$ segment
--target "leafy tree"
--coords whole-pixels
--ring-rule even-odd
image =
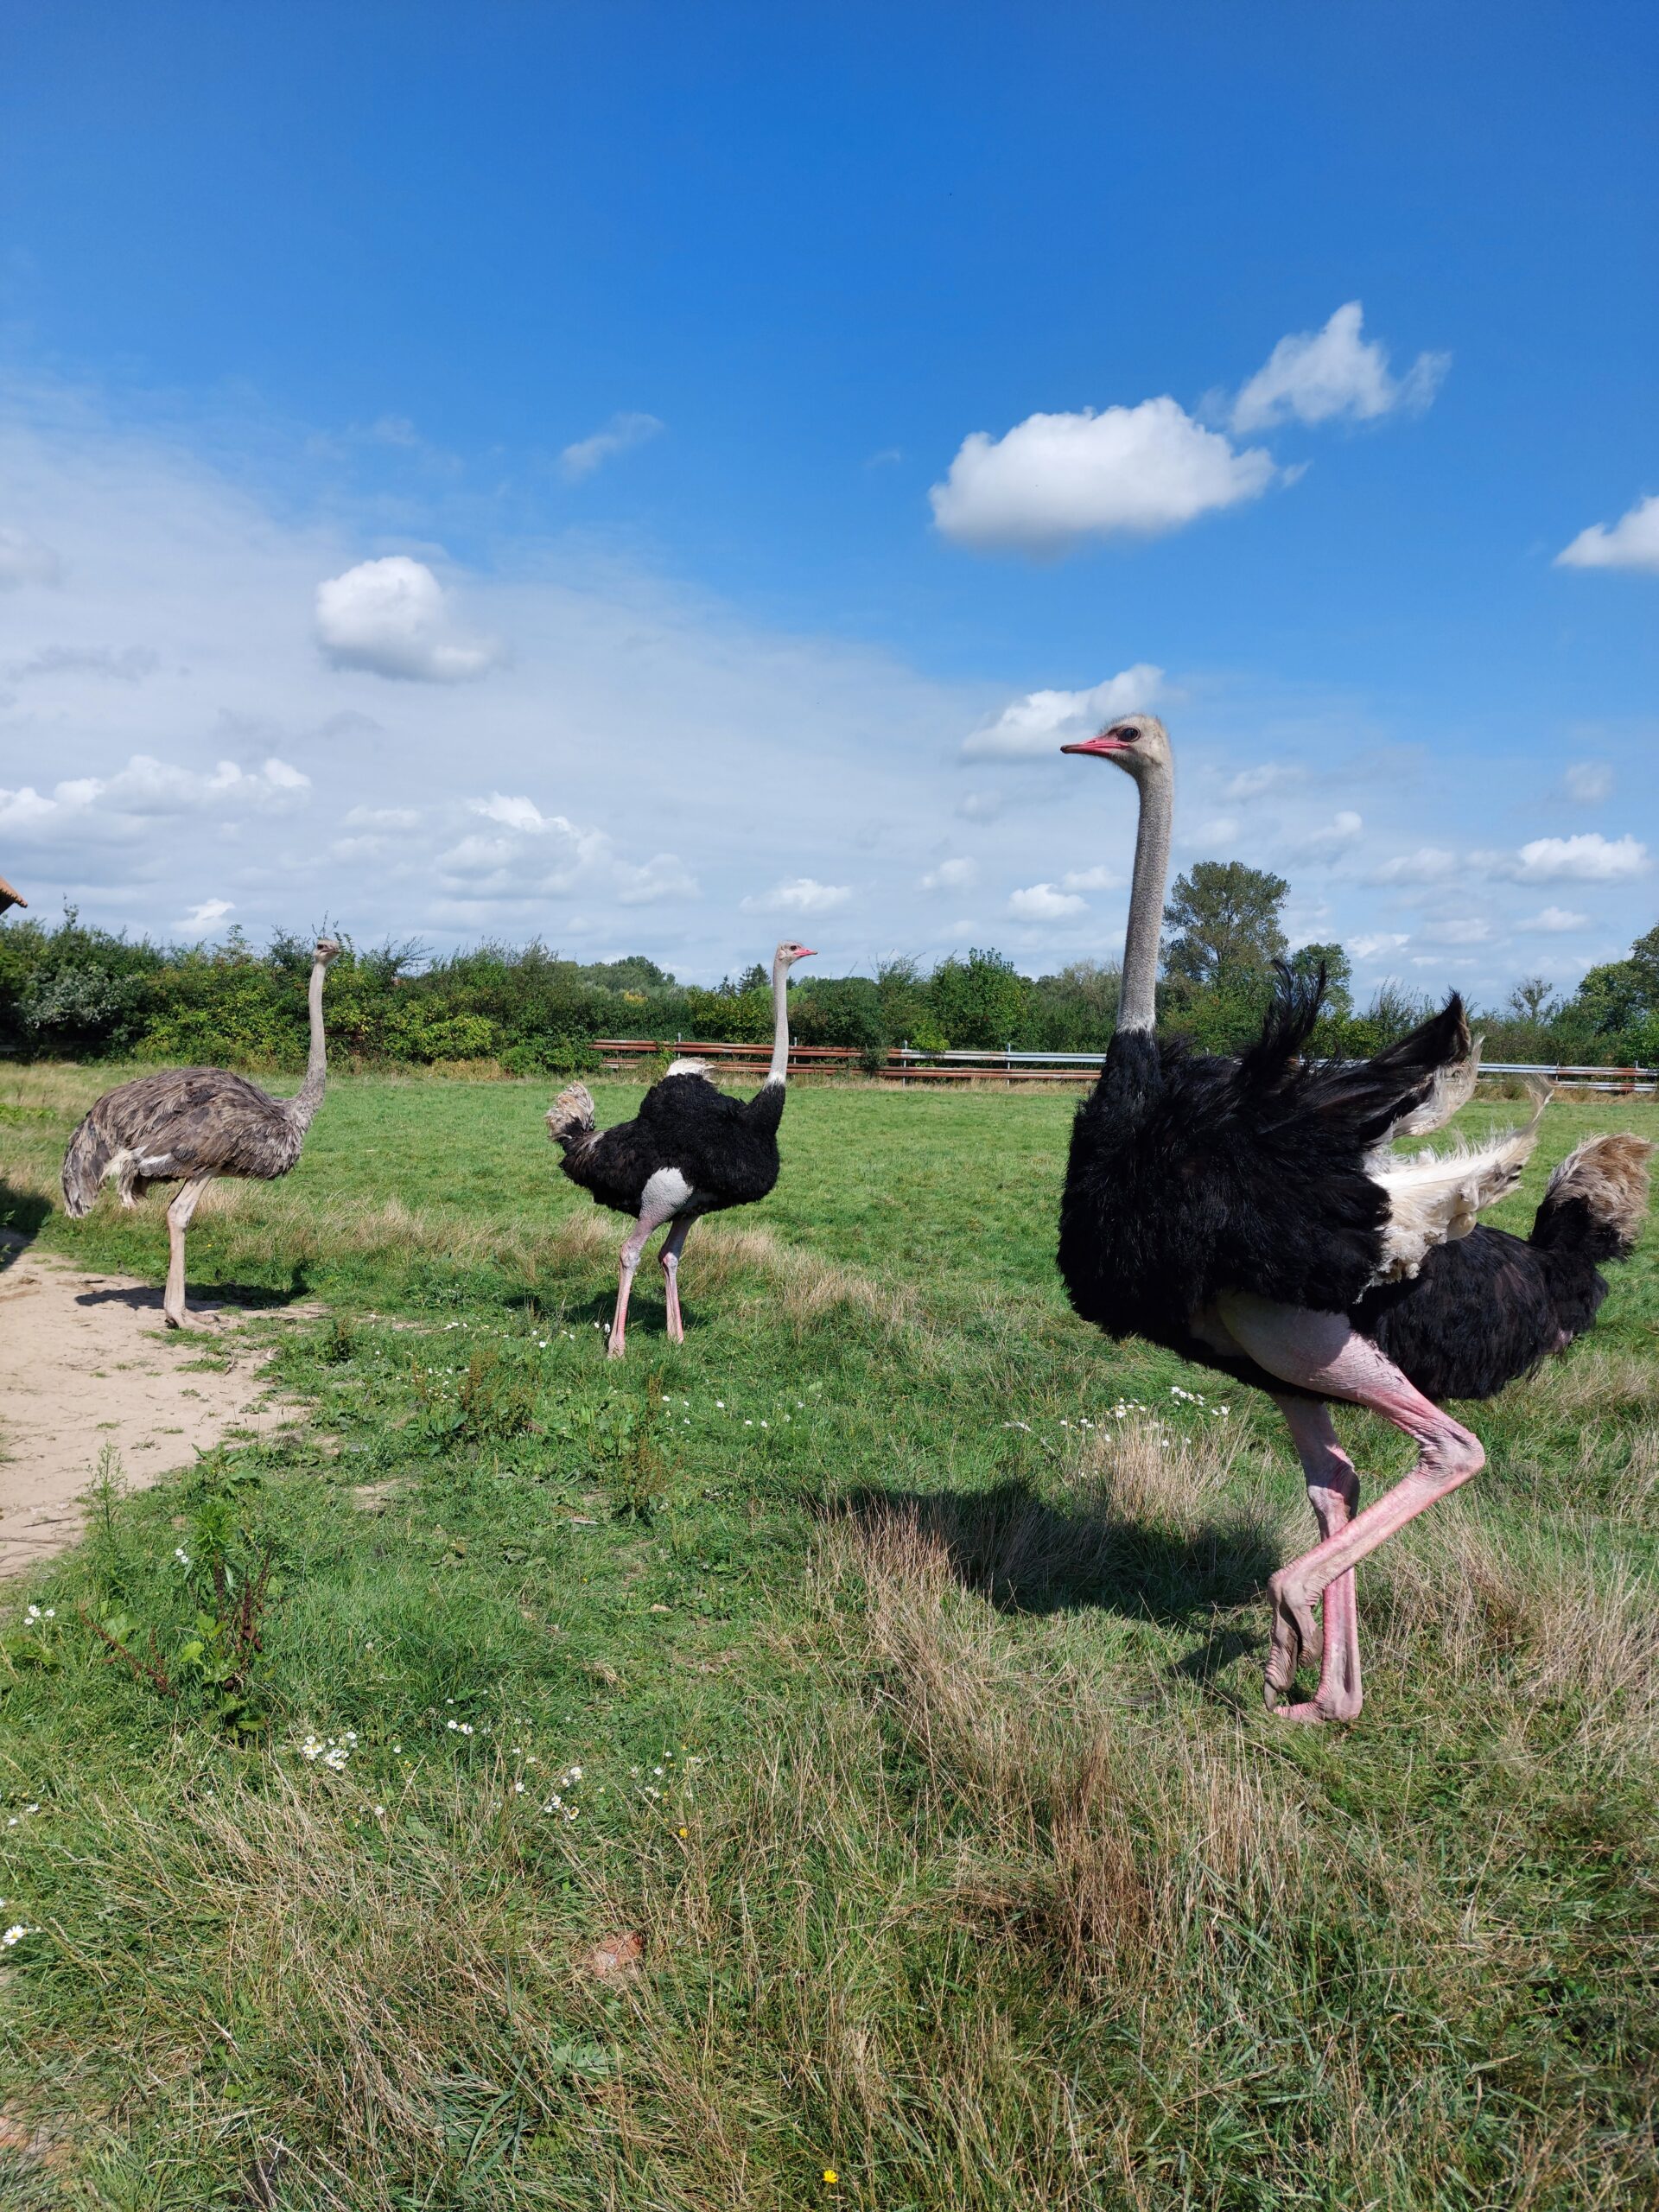
[[[1287,943],[1279,916],[1289,887],[1284,878],[1238,862],[1200,861],[1178,880],[1165,912],[1165,922],[1175,933],[1166,950],[1166,969],[1171,978],[1204,988],[1256,976],[1285,951]]]
[[[1509,1009],[1516,1020],[1533,1024],[1543,1024],[1560,1010],[1560,1004],[1548,980],[1535,976],[1523,978],[1513,988],[1509,999]]]
[[[1327,978],[1324,1005],[1327,1015],[1345,1020],[1352,1013],[1351,965],[1348,954],[1339,943],[1303,944],[1289,957],[1288,964],[1294,975],[1312,979],[1323,963]]]
[[[965,963],[952,956],[935,970],[929,987],[930,1006],[941,1032],[957,1049],[993,1051],[1022,1033],[1029,988],[1011,961],[995,950],[975,948]]]
[[[1635,1033],[1659,1020],[1659,924],[1635,940],[1625,959],[1592,968],[1582,980],[1567,1014],[1598,1037]]]

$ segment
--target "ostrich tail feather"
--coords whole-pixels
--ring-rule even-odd
[[[103,1182],[117,1166],[117,1158],[105,1134],[89,1114],[76,1129],[64,1156],[60,1179],[66,1212],[73,1218],[83,1218],[92,1208]]]
[[[587,1087],[579,1082],[570,1084],[558,1095],[545,1116],[550,1139],[568,1149],[594,1132],[595,1126],[595,1105]]]

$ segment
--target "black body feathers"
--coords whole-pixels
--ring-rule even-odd
[[[1389,1198],[1368,1172],[1368,1154],[1436,1091],[1437,1080],[1467,1056],[1469,1034],[1459,1000],[1374,1058],[1352,1065],[1300,1061],[1317,1016],[1325,978],[1305,986],[1281,969],[1281,988],[1256,1042],[1236,1061],[1198,1055],[1139,1032],[1114,1038],[1098,1086],[1077,1112],[1062,1205],[1058,1262],[1074,1310],[1115,1337],[1133,1332],[1276,1394],[1302,1395],[1243,1358],[1226,1357],[1193,1334],[1192,1320],[1227,1290],[1305,1309],[1343,1313],[1431,1398],[1490,1396],[1590,1326],[1606,1289],[1596,1265],[1629,1254],[1646,1205],[1646,1141],[1624,1135],[1592,1140],[1555,1172],[1528,1241],[1486,1227],[1431,1249],[1415,1277],[1371,1287],[1382,1259]]]
[[[694,1210],[700,1213],[756,1202],[772,1191],[780,1170],[777,1136],[784,1105],[785,1085],[770,1081],[747,1103],[730,1098],[699,1073],[668,1075],[646,1092],[636,1118],[600,1132],[593,1127],[591,1102],[583,1090],[586,1116],[563,1128],[550,1116],[550,1125],[564,1151],[563,1171],[606,1207],[638,1217],[647,1183],[662,1170],[676,1171],[690,1188]]]
[[[1236,1061],[1195,1054],[1140,1032],[1114,1037],[1098,1085],[1077,1115],[1062,1204],[1058,1262],[1074,1309],[1113,1335],[1137,1332],[1201,1361],[1215,1358],[1192,1335],[1190,1319],[1225,1291],[1247,1291],[1279,1304],[1343,1311],[1361,1296],[1381,1263],[1387,1196],[1365,1172],[1368,1152],[1426,1096],[1440,1068],[1467,1046],[1459,1001],[1378,1058],[1354,1066],[1301,1063],[1298,1057],[1316,1021],[1324,983],[1285,976],[1258,1040]]]
[[[1430,1398],[1482,1399],[1495,1395],[1591,1328],[1608,1288],[1598,1265],[1630,1256],[1646,1208],[1648,1142],[1622,1135],[1592,1140],[1578,1149],[1553,1175],[1527,1240],[1485,1225],[1429,1253],[1415,1280],[1378,1287],[1351,1310],[1349,1319]]]

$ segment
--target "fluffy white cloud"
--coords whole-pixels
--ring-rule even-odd
[[[1522,919],[1515,925],[1517,929],[1523,931],[1557,934],[1574,932],[1589,927],[1591,917],[1550,904],[1535,916]]]
[[[1592,831],[1567,837],[1543,837],[1528,842],[1515,855],[1482,854],[1475,856],[1495,876],[1523,882],[1624,880],[1646,872],[1649,861],[1646,846],[1630,834],[1611,840]]]
[[[528,796],[497,793],[467,802],[467,811],[499,826],[499,835],[468,833],[436,857],[441,877],[467,901],[524,901],[575,894],[607,896],[622,907],[697,898],[699,885],[677,855],[661,851],[645,862],[632,862],[620,856],[607,832],[580,826],[562,815],[546,813]]]
[[[761,913],[789,913],[816,914],[832,911],[844,906],[851,896],[851,887],[825,884],[805,876],[783,880],[765,893],[745,897],[741,903],[743,911]]]
[[[661,421],[646,412],[623,411],[613,414],[599,431],[563,448],[560,459],[566,477],[575,481],[594,472],[605,461],[644,443],[658,435],[664,427]]]
[[[408,830],[416,827],[422,818],[418,810],[408,808],[375,808],[357,804],[349,810],[343,817],[346,827],[375,830]]]
[[[176,925],[179,934],[190,938],[199,938],[204,936],[217,924],[234,911],[234,902],[214,897],[202,902],[191,909]]]
[[[1583,761],[1571,764],[1565,772],[1564,785],[1568,796],[1580,802],[1590,804],[1600,802],[1611,796],[1614,780],[1611,766],[1603,762]]]
[[[218,808],[227,810],[286,805],[303,799],[310,791],[310,778],[288,763],[272,756],[257,771],[246,771],[232,761],[221,760],[211,772],[197,772],[143,754],[134,754],[122,770],[109,778],[85,777],[60,781],[47,796],[28,785],[11,791],[0,787],[0,825],[16,832],[53,832],[73,818],[167,816]]]
[[[55,586],[61,582],[61,562],[55,550],[23,531],[0,525],[0,589],[16,589],[29,585]]]
[[[1361,814],[1351,810],[1341,810],[1330,821],[1306,831],[1298,841],[1297,850],[1311,858],[1334,855],[1350,847],[1362,834],[1363,824]]]
[[[1419,932],[1419,941],[1439,945],[1465,945],[1485,944],[1492,941],[1495,932],[1491,920],[1485,917],[1464,916],[1446,918],[1426,925]]]
[[[1641,499],[1611,527],[1598,523],[1585,529],[1556,557],[1555,564],[1584,568],[1623,568],[1659,573],[1659,493]]]
[[[403,555],[363,562],[316,587],[315,620],[317,639],[327,658],[337,668],[362,670],[391,678],[439,683],[460,682],[482,675],[499,658],[499,649],[486,642],[450,639],[445,592],[435,575],[423,563]]]
[[[943,861],[923,875],[918,887],[925,892],[971,888],[977,878],[977,865],[972,859],[958,857]]]
[[[1395,856],[1371,871],[1366,880],[1374,884],[1440,882],[1458,873],[1460,864],[1456,852],[1435,847],[1422,847],[1411,853]]]
[[[1401,380],[1389,375],[1386,346],[1362,337],[1363,308],[1357,300],[1340,307],[1319,331],[1288,335],[1279,341],[1266,364],[1240,390],[1231,412],[1231,428],[1242,435],[1262,430],[1290,417],[1312,425],[1344,416],[1359,421],[1374,420],[1402,408],[1416,412],[1429,405],[1450,364],[1449,354],[1423,353]]]
[[[1252,799],[1285,785],[1302,780],[1305,772],[1298,766],[1286,763],[1268,762],[1238,772],[1224,787],[1224,797],[1233,801]]]
[[[1148,708],[1159,695],[1164,671],[1149,664],[1137,664],[1090,690],[1071,691],[1046,689],[1023,696],[981,724],[964,741],[962,749],[965,759],[1049,757],[1064,743],[1093,734],[1113,719]]]
[[[1225,435],[1196,423],[1170,396],[1101,410],[1032,415],[997,441],[979,431],[964,439],[946,477],[929,493],[938,528],[947,538],[975,547],[1055,555],[1086,537],[1118,534],[1155,535],[1264,493],[1277,474],[1270,454],[1259,448],[1236,451]]]
[[[1014,891],[1007,900],[1008,914],[1020,920],[1040,922],[1054,921],[1086,912],[1087,902],[1080,896],[1065,892],[1051,882],[1043,882]]]
[[[1068,892],[1099,891],[1120,887],[1126,880],[1103,864],[1084,870],[1067,872],[1062,878],[1062,888]]]
[[[1411,942],[1408,934],[1395,932],[1374,932],[1359,935],[1347,940],[1348,950],[1361,962],[1375,961],[1402,948]]]

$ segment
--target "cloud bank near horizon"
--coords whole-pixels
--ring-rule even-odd
[[[296,520],[180,446],[85,414],[0,417],[0,569],[13,645],[0,669],[0,863],[45,918],[65,899],[105,925],[179,937],[339,923],[363,942],[416,936],[436,945],[533,935],[585,958],[640,950],[709,981],[767,952],[781,922],[810,918],[830,973],[904,949],[925,958],[995,943],[1029,969],[1117,952],[1134,834],[1129,788],[1058,760],[1057,745],[1112,716],[1156,702],[1180,747],[1182,857],[1241,857],[1292,876],[1296,929],[1346,941],[1376,967],[1462,918],[1486,926],[1461,938],[1493,982],[1542,963],[1563,980],[1629,942],[1649,856],[1622,823],[1559,831],[1560,766],[1538,767],[1535,809],[1502,844],[1469,778],[1376,747],[1346,702],[1300,702],[1168,675],[1148,658],[1097,681],[1031,686],[934,677],[856,639],[790,635],[625,559],[540,543],[487,574],[445,556],[439,514],[390,547],[372,510]],[[1613,790],[1612,766],[1599,758],[1566,772],[1573,803],[1593,810]],[[1572,903],[1540,906],[1540,887],[1572,886]]]

